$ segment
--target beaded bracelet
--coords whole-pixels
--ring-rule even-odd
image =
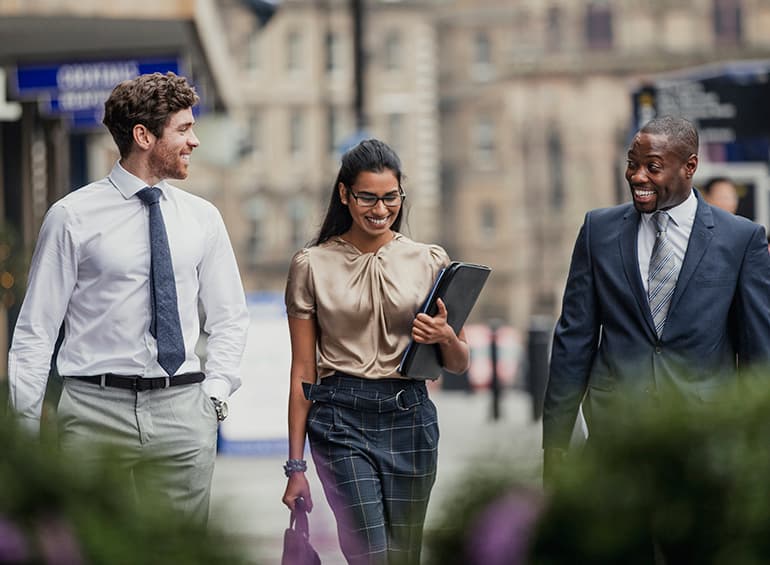
[[[292,473],[299,472],[306,472],[307,468],[307,461],[300,459],[289,459],[283,467],[286,477],[290,477]]]

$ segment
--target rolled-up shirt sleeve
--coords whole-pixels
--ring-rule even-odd
[[[212,205],[212,224],[208,247],[199,267],[200,299],[205,318],[204,330],[208,335],[204,388],[210,396],[225,399],[241,386],[240,365],[245,346],[249,322],[249,317],[244,291],[234,253],[223,221],[218,211]]]
[[[8,362],[10,403],[26,428],[36,431],[39,424],[53,350],[77,279],[78,246],[73,218],[65,205],[60,203],[54,205],[46,214],[37,241],[30,268],[25,297],[15,326]]]

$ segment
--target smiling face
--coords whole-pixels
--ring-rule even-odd
[[[625,176],[630,188],[635,208],[640,212],[647,213],[671,208],[683,202],[691,193],[691,180],[697,168],[698,160],[696,154],[684,155],[673,145],[665,134],[637,133],[628,152],[627,166]]]
[[[150,150],[148,157],[148,166],[152,175],[160,179],[183,179],[187,178],[191,153],[200,143],[193,130],[194,120],[191,107],[172,114],[163,130],[161,137],[155,138],[154,145]]]
[[[396,197],[396,205],[386,205],[382,199],[377,200],[375,206],[367,206],[362,197],[369,195],[377,197],[396,196],[400,193],[399,183],[394,173],[389,169],[385,169],[380,172],[363,171],[359,173],[354,184],[348,188],[341,182],[338,187],[340,198],[348,208],[353,221],[348,233],[352,239],[362,243],[373,244],[383,244],[392,238],[391,227],[399,214],[403,201]]]

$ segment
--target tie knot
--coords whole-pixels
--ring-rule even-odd
[[[157,203],[159,201],[161,194],[161,190],[156,187],[145,187],[138,192],[137,195],[145,204],[149,205]]]
[[[663,211],[658,211],[653,215],[653,219],[658,229],[658,232],[665,232],[671,218],[667,212]]]

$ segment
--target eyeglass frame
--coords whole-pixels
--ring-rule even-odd
[[[376,207],[379,201],[382,201],[385,206],[389,208],[393,208],[402,204],[406,198],[406,194],[400,187],[396,195],[400,197],[400,201],[396,204],[389,204],[384,200],[390,197],[397,196],[390,193],[384,196],[377,196],[371,193],[366,193],[366,196],[372,197],[375,199],[373,204],[368,205],[360,203],[359,198],[363,197],[365,196],[354,192],[351,187],[346,186],[348,193],[356,200],[356,204],[361,207],[372,208]]]

